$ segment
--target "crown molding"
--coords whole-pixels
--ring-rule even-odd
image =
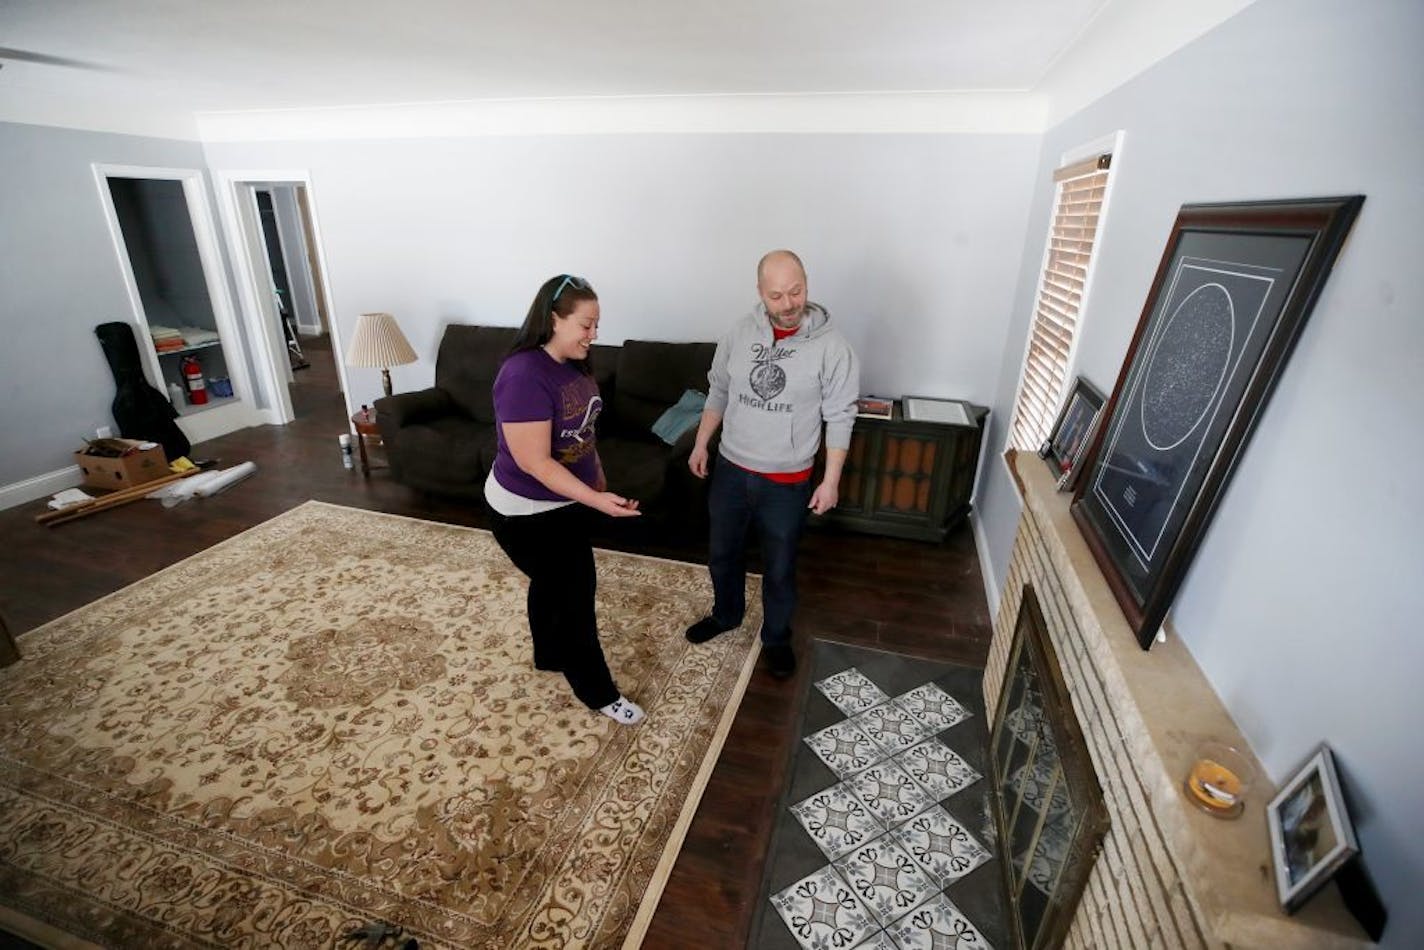
[[[968,133],[1037,134],[1043,130],[1048,107],[1042,96],[1021,92],[921,92],[905,93],[667,96],[478,100],[304,109],[198,113],[196,119],[200,139],[207,142],[473,137],[502,135],[858,133]]]

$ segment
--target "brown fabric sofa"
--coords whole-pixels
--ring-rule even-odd
[[[695,427],[670,446],[650,431],[653,423],[689,389],[705,392],[715,344],[708,342],[674,343],[629,340],[620,346],[595,345],[590,356],[605,404],[598,423],[598,445],[611,490],[639,500],[645,513],[653,519],[706,519],[705,483],[691,475],[686,466],[695,435]],[[438,351],[434,387],[376,400],[378,422],[395,480],[429,493],[483,501],[483,483],[497,453],[492,387],[500,364],[515,336],[515,328],[453,325],[447,326]]]

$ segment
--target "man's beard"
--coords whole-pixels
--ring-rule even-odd
[[[772,313],[772,321],[779,329],[792,329],[798,327],[806,312],[806,308],[804,306],[784,315],[777,313]]]

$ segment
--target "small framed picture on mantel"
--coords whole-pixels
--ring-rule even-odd
[[[1322,744],[1266,807],[1279,899],[1284,909],[1293,914],[1333,875],[1360,850],[1344,801],[1331,749]]]
[[[1066,398],[1049,436],[1039,453],[1045,460],[1058,478],[1058,491],[1074,491],[1084,468],[1082,464],[1095,431],[1106,397],[1092,383],[1082,376],[1078,376],[1072,390]]]
[[[888,420],[892,418],[894,401],[892,398],[866,395],[857,399],[857,417]]]

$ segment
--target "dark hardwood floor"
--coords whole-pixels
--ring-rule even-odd
[[[342,466],[337,436],[348,429],[329,346],[322,340],[304,344],[312,367],[298,372],[292,389],[297,418],[285,427],[253,427],[194,447],[193,458],[218,458],[223,468],[249,459],[258,465],[257,475],[220,495],[165,510],[155,502],[143,501],[51,528],[34,524],[34,516],[45,510],[42,500],[0,512],[0,609],[24,652],[26,632],[310,499],[484,528],[484,512],[472,504],[429,498],[392,482],[384,471],[374,470],[369,479]],[[990,633],[986,599],[971,532],[965,524],[939,545],[820,530],[807,532],[799,565],[801,600],[795,633],[803,654],[810,638],[820,637],[943,661],[982,666]],[[779,683],[760,669],[753,677],[643,944],[646,948],[741,947],[746,943],[776,806],[790,757],[804,665],[796,680]],[[706,556],[700,548],[639,547],[640,552],[700,562]]]

